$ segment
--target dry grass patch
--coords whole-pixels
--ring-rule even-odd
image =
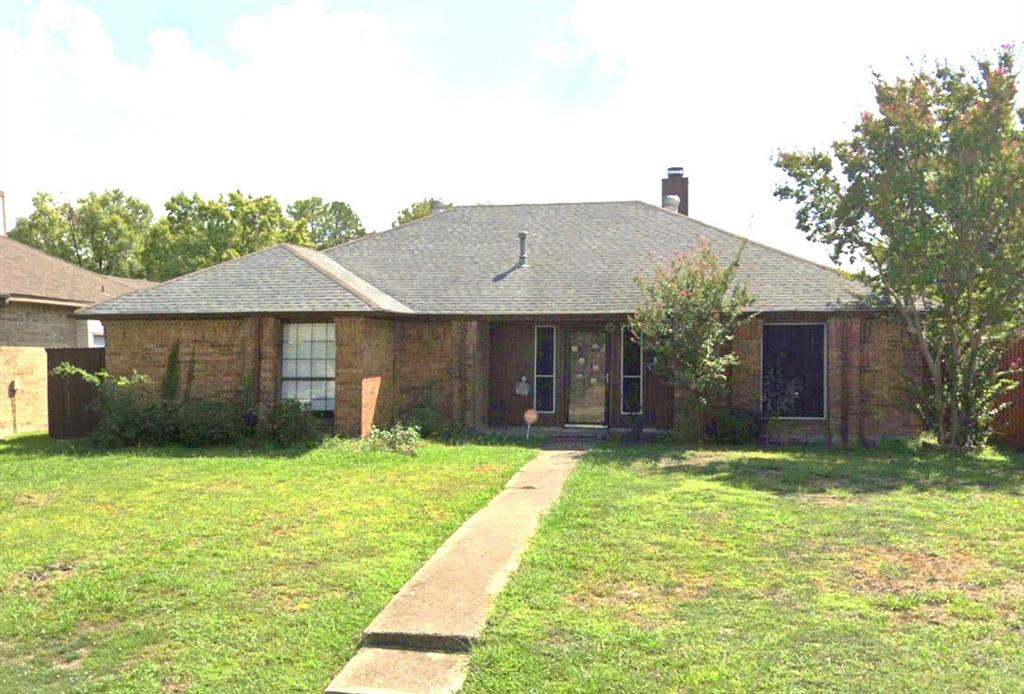
[[[678,584],[666,587],[640,581],[596,584],[589,591],[573,593],[565,596],[565,601],[577,608],[586,610],[600,608],[611,610],[618,617],[644,628],[654,628],[674,622],[674,610],[682,604],[704,598],[710,590],[710,582],[705,579],[687,579]]]
[[[890,546],[860,547],[853,551],[846,560],[850,566],[851,584],[858,592],[901,596],[946,590],[957,591],[976,598],[986,592],[979,582],[981,575],[991,572],[992,566],[985,560],[965,552],[957,551],[944,555],[936,553],[902,549]]]

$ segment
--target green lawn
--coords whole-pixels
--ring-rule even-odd
[[[417,457],[361,452],[351,443],[331,443],[308,452],[278,453],[155,451],[77,456],[65,446],[38,437],[0,441],[0,691],[138,691],[254,692],[321,691],[354,651],[361,631],[407,579],[464,519],[490,499],[518,467],[536,453],[530,448],[496,445],[427,445]]]
[[[947,457],[910,451],[838,452],[820,449],[685,452],[668,446],[606,446],[588,454],[569,482],[566,493],[546,519],[497,606],[480,647],[473,651],[467,692],[639,691],[1023,691],[1024,663],[1024,456]]]

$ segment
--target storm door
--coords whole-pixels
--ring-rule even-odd
[[[573,424],[602,425],[606,423],[607,383],[607,337],[603,330],[595,329],[575,329],[570,331],[569,348],[569,402],[568,423]]]

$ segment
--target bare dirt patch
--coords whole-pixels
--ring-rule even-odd
[[[14,506],[31,507],[38,507],[44,505],[49,499],[48,495],[38,494],[22,494],[14,497]]]
[[[41,567],[26,570],[21,572],[21,576],[36,584],[47,583],[56,580],[62,580],[71,576],[74,571],[74,566],[66,562],[54,562],[54,563]]]
[[[66,655],[62,654],[55,658],[52,664],[52,668],[60,670],[76,670],[81,669],[84,657],[88,655],[90,649],[85,646],[70,654]]]

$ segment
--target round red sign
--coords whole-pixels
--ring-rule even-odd
[[[534,409],[527,409],[524,413],[523,417],[525,424],[531,425],[537,422],[538,416],[538,412]]]

